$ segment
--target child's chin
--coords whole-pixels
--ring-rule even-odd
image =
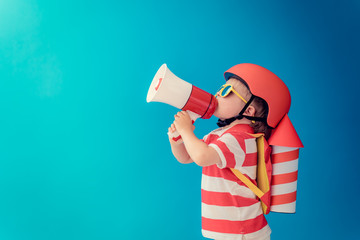
[[[223,114],[215,112],[213,115],[218,118],[222,120],[224,120],[232,117],[233,116],[228,117],[230,116],[226,116]]]
[[[222,119],[226,119],[224,115],[224,114],[221,113],[221,111],[219,111],[218,107],[214,112],[214,114],[213,115],[218,118],[224,120]]]
[[[218,118],[222,120],[225,119],[223,117],[215,112],[213,115]]]

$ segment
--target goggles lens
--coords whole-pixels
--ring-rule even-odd
[[[226,97],[228,95],[232,92],[234,92],[243,102],[247,103],[247,101],[237,92],[233,89],[232,85],[228,84],[223,85],[218,91],[218,94],[222,97]]]
[[[217,92],[221,97],[225,97],[230,94],[233,89],[231,85],[226,84],[222,86],[221,86],[219,90]]]
[[[232,86],[230,85],[226,85],[228,86],[223,86],[220,92],[221,97],[226,97],[232,90]]]

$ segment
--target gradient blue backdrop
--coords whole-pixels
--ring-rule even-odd
[[[0,0],[0,239],[8,240],[107,239],[201,239],[200,194],[201,168],[194,165],[181,165],[173,158],[169,148],[166,132],[177,109],[161,103],[145,103],[147,90],[158,67],[166,62],[171,70],[180,77],[209,92],[214,92],[223,82],[223,72],[235,64],[249,62],[264,66],[276,73],[287,83],[292,95],[292,107],[289,115],[305,146],[301,153],[298,186],[297,214],[292,215],[271,213],[267,219],[273,231],[272,239],[358,239],[359,209],[359,158],[357,153],[359,129],[359,49],[360,1],[303,1],[296,3],[288,1],[244,1],[240,0],[214,1],[148,1]],[[197,121],[196,134],[200,137],[216,127],[215,119]]]

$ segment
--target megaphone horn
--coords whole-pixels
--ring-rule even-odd
[[[163,64],[159,69],[155,75],[148,91],[147,98],[147,102],[159,102],[166,103],[179,109],[191,111],[201,116],[201,118],[206,119],[210,118],[213,114],[217,106],[217,101],[215,96],[181,79],[175,75],[168,69],[166,64]]]

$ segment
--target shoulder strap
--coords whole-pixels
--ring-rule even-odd
[[[269,213],[270,205],[269,199],[270,195],[269,193],[270,189],[270,183],[268,173],[266,168],[265,155],[265,139],[263,133],[252,134],[248,133],[247,134],[256,138],[257,148],[258,161],[257,172],[257,186],[253,183],[238,170],[231,168],[231,170],[248,188],[254,192],[254,193],[261,201],[264,214]]]
[[[233,168],[231,168],[231,170],[242,182],[254,192],[254,194],[260,198],[264,195],[264,192],[261,190],[238,170]],[[264,134],[260,133],[254,134],[246,133],[249,135],[254,137],[258,139],[264,136]],[[258,146],[258,152],[258,156],[262,156],[265,154],[261,154],[259,151],[263,151],[263,147]],[[258,140],[257,141],[257,145],[259,145]],[[258,159],[258,165],[260,161]]]
[[[238,170],[233,168],[231,168],[231,170],[236,177],[237,177],[248,187],[252,190],[257,197],[261,198],[264,194],[264,192],[262,191],[253,183]]]

